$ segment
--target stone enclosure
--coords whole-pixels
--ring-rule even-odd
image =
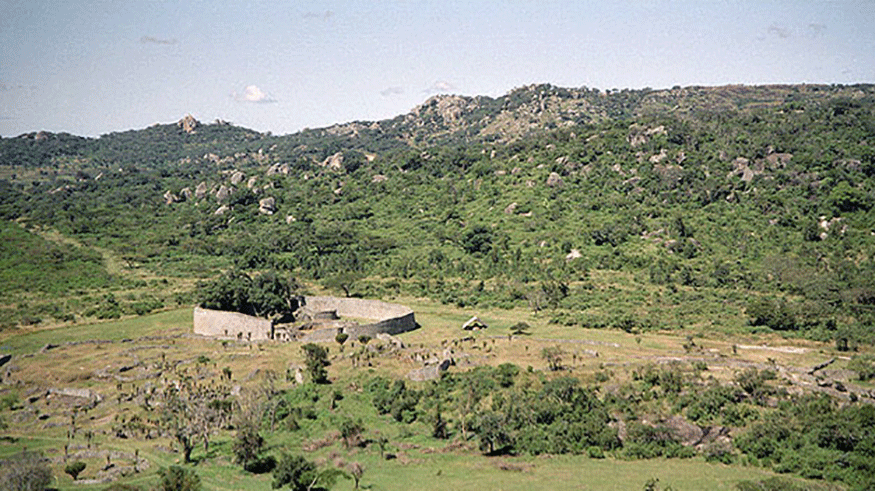
[[[304,296],[298,311],[294,315],[295,321],[291,323],[282,323],[234,312],[220,311],[195,307],[193,314],[194,333],[206,336],[251,341],[271,340],[313,342],[333,341],[338,334],[344,333],[354,340],[364,335],[374,339],[379,334],[398,334],[412,330],[417,327],[413,311],[405,306],[374,300],[320,296]],[[371,321],[361,325],[350,319]]]

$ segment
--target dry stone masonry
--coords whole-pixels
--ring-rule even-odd
[[[206,336],[251,341],[274,340],[312,342],[334,341],[337,334],[344,333],[354,339],[364,336],[375,338],[382,334],[395,335],[415,329],[417,325],[413,311],[405,306],[374,300],[320,296],[304,296],[301,308],[294,315],[296,322],[287,324],[234,312],[212,310],[196,307],[193,314],[194,333]],[[361,324],[343,320],[344,318],[367,319],[374,322]]]

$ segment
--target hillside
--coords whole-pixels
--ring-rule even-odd
[[[696,458],[758,466],[863,489],[875,479],[865,456],[875,437],[871,355],[875,331],[875,86],[741,86],[605,91],[530,85],[497,98],[441,95],[392,120],[348,123],[281,136],[192,119],[89,138],[43,132],[0,139],[0,216],[5,220],[0,338],[16,353],[16,366],[74,362],[49,350],[34,352],[43,337],[62,333],[73,360],[88,361],[75,333],[109,341],[104,357],[116,364],[131,353],[124,342],[141,343],[146,357],[132,365],[160,378],[198,376],[227,391],[216,358],[238,373],[258,369],[285,372],[291,363],[303,363],[299,350],[187,339],[184,315],[173,312],[172,339],[151,328],[138,332],[152,311],[191,307],[199,296],[197,284],[231,271],[295,277],[302,290],[375,298],[402,298],[415,304],[422,329],[402,336],[410,345],[400,351],[333,349],[335,400],[404,444],[434,447],[449,437],[450,458],[569,454],[594,459]],[[285,429],[261,429],[275,445],[302,449],[301,425],[309,442],[327,438],[340,424],[328,388],[286,383],[267,398],[287,409]],[[445,349],[453,342],[471,364],[457,365],[444,379],[404,388],[404,363]],[[723,432],[720,445],[694,448],[662,432],[674,417]],[[168,441],[169,434],[129,391],[98,386],[118,396],[117,407],[141,412],[146,430]],[[228,471],[232,429],[226,426],[222,450],[202,453],[214,484]],[[475,314],[499,326],[465,341],[453,329]],[[6,409],[33,425],[43,400]],[[362,356],[377,368],[366,377],[347,370]],[[390,471],[374,445],[365,444],[372,467]],[[43,390],[39,377],[16,375],[27,390]],[[523,321],[532,328],[533,337],[507,335]],[[170,460],[138,443],[154,463]],[[122,318],[103,334],[97,320]],[[523,460],[521,470],[542,469],[540,460]],[[46,368],[57,383],[80,383]],[[264,383],[255,374],[239,383],[247,387]],[[551,396],[562,402],[551,409],[537,405]],[[828,375],[810,367],[833,362]],[[247,363],[255,348],[269,354]],[[257,478],[253,489],[266,489],[267,481]],[[433,428],[443,418],[446,434]],[[100,417],[113,417],[103,404]]]
[[[792,322],[770,326],[824,340],[836,337],[865,337],[875,296],[871,279],[873,243],[873,87],[790,86],[697,88],[604,92],[536,85],[518,89],[500,98],[436,96],[403,117],[372,123],[354,123],[279,137],[254,132],[222,123],[202,124],[189,117],[175,124],[106,135],[97,139],[40,134],[0,140],[4,196],[0,209],[5,218],[58,231],[114,251],[128,262],[165,277],[206,277],[224,268],[287,270],[308,280],[357,282],[361,293],[382,291],[377,276],[407,292],[461,304],[549,306],[559,323],[612,326],[629,323],[653,330],[693,325],[706,332],[715,320],[678,313],[679,302],[669,302],[662,315],[614,302],[610,307],[593,301],[592,278],[597,271],[626,271],[643,285],[702,288],[719,298],[743,290],[749,299],[786,307]],[[735,330],[744,326],[744,302],[734,301],[728,316]]]

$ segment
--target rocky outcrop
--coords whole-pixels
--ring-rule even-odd
[[[169,190],[164,193],[163,197],[165,201],[165,204],[170,205],[177,202],[181,201],[179,197],[174,194]]]
[[[271,166],[266,172],[266,176],[270,176],[282,174],[283,175],[288,175],[291,171],[291,167],[286,163],[281,164],[277,163]]]
[[[441,373],[447,370],[451,364],[451,360],[445,359],[438,363],[427,365],[419,369],[415,369],[408,372],[407,377],[413,381],[427,381],[439,379]]]
[[[271,197],[260,199],[259,204],[259,213],[268,215],[272,215],[276,210],[276,205],[275,198]]]
[[[321,164],[322,166],[332,170],[338,171],[343,170],[343,162],[344,158],[342,152],[338,152],[326,158]]]
[[[181,129],[184,133],[190,134],[195,133],[195,131],[200,124],[194,117],[189,114],[177,122],[177,127]]]
[[[232,189],[222,184],[216,193],[216,197],[217,201],[222,202],[227,200],[231,196]]]
[[[195,190],[195,195],[196,199],[200,200],[206,197],[208,190],[207,186],[205,182],[200,182],[197,186]]]

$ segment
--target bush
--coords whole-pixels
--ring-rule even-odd
[[[81,461],[76,461],[67,465],[64,470],[65,473],[71,476],[74,481],[77,480],[78,476],[86,467],[86,463]]]
[[[262,456],[254,459],[244,464],[244,470],[254,474],[262,474],[271,472],[277,467],[277,461],[275,457],[271,456]]]
[[[46,489],[52,482],[54,478],[49,462],[41,453],[24,451],[4,460],[0,460],[0,489],[11,491],[29,491]]]
[[[168,468],[163,468],[158,470],[159,480],[155,491],[199,491],[201,488],[201,482],[199,476],[192,470],[178,466],[171,466]]]

